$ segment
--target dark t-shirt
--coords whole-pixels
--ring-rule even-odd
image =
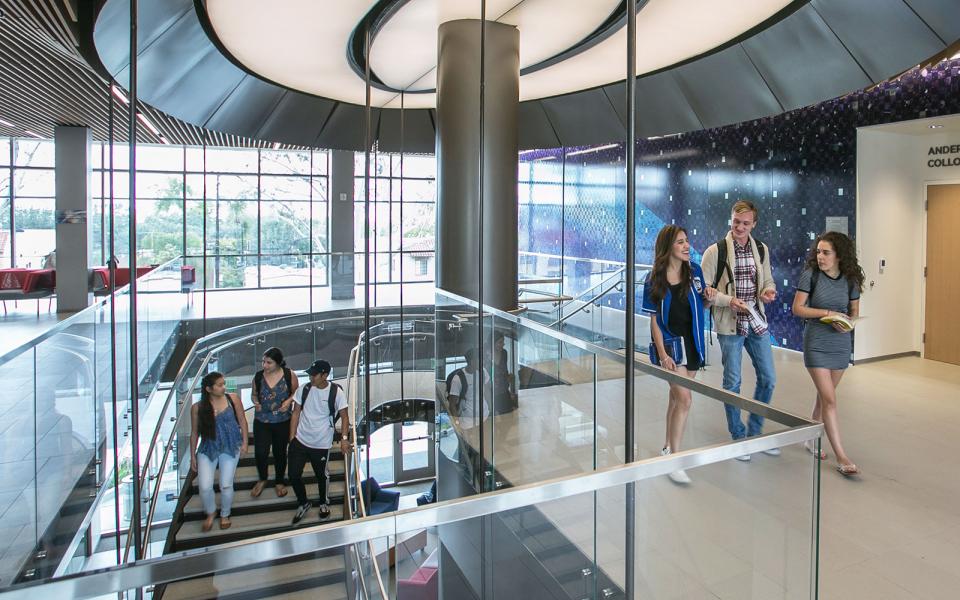
[[[682,282],[670,286],[672,299],[670,305],[669,314],[666,321],[669,329],[674,335],[683,337],[688,370],[697,370],[702,366],[699,359],[699,355],[696,348],[693,332],[693,318],[687,293],[689,288],[685,288]]]

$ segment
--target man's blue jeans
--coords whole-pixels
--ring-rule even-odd
[[[776,381],[776,375],[770,342],[769,333],[758,335],[751,333],[747,336],[731,335],[718,335],[722,353],[723,375],[723,389],[740,394],[741,380],[742,351],[745,346],[756,372],[757,382],[753,399],[767,404],[771,401]],[[751,412],[746,428],[741,418],[741,408],[725,403],[725,409],[729,432],[734,440],[749,436],[761,435],[764,418]]]

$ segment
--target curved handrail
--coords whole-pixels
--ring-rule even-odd
[[[229,348],[264,335],[308,326],[363,319],[361,314],[349,316],[321,318],[304,323],[300,322],[265,330],[258,331],[232,339],[208,350],[190,384],[182,394],[188,397],[198,384],[204,370],[209,364],[211,358]],[[192,403],[184,402],[178,411],[157,471],[159,478],[164,473],[179,427]],[[152,525],[161,486],[156,484],[151,494],[150,503],[141,546],[144,555],[149,545]],[[158,440],[163,421],[161,416],[148,451],[144,456],[143,468],[140,481],[141,489],[149,476],[150,462]],[[183,382],[187,366],[191,363],[188,355],[170,391],[160,414],[165,415],[173,395],[181,387],[177,384]],[[222,337],[227,332],[234,332],[245,326],[237,326],[200,339],[194,345],[194,350],[202,340],[208,341],[217,337]],[[313,315],[309,313],[261,321],[246,326],[259,325],[273,321]],[[128,535],[123,558],[123,563],[128,560],[133,536]],[[401,316],[397,314],[375,315],[378,320]]]
[[[259,326],[268,323],[289,319],[302,318],[310,313],[301,313],[294,315],[288,315],[235,326],[212,333],[197,339],[192,346],[176,375],[162,407],[159,412],[161,416],[157,423],[142,462],[142,469],[138,480],[141,491],[149,476],[150,462],[154,452],[162,429],[163,417],[167,412],[175,393],[180,390],[189,369],[201,348],[212,341],[235,333],[242,329]],[[133,536],[128,535],[123,558],[124,563],[128,558]],[[204,362],[198,369],[198,373],[202,371],[207,362]],[[194,381],[188,389],[193,389],[196,384],[196,377]],[[153,518],[149,518],[147,524],[148,531]],[[166,459],[161,462],[165,467]],[[295,326],[303,326],[302,322]],[[178,412],[177,423],[180,417]],[[259,331],[258,335],[264,333]],[[153,511],[151,506],[151,516]],[[143,549],[147,547],[145,543]]]

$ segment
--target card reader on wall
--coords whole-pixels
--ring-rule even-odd
[[[886,261],[884,258],[880,258],[879,263],[879,273],[882,275],[886,266]]]

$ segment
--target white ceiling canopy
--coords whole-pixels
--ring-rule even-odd
[[[376,0],[339,0],[330,3],[311,0],[277,0],[267,11],[259,0],[207,0],[206,7],[216,34],[227,50],[250,70],[281,85],[323,97],[364,105],[366,84],[347,64],[347,44],[353,30]],[[649,0],[637,16],[637,75],[655,71],[709,51],[745,33],[790,4],[790,0]],[[449,20],[480,17],[480,0],[410,0],[377,33],[370,52],[370,68],[385,84],[398,89],[421,90],[434,88],[438,25]],[[519,27],[521,68],[538,63],[576,45],[603,22],[620,3],[615,0],[487,0],[487,18]],[[623,80],[625,71],[626,27],[602,42],[563,61],[520,77],[520,100],[549,97]],[[434,93],[405,94],[404,105],[408,108],[435,107]],[[393,92],[371,89],[373,106],[400,107],[399,96]]]

